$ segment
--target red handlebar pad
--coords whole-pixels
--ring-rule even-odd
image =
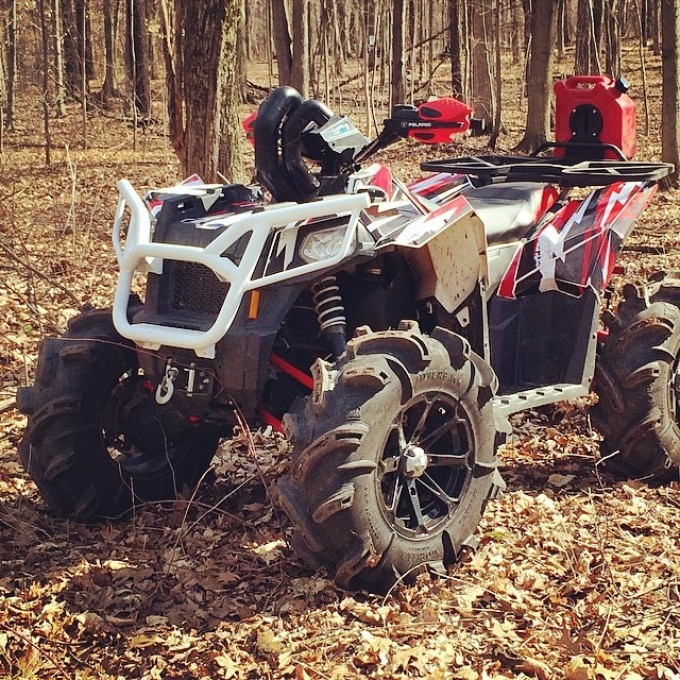
[[[449,142],[452,135],[467,132],[470,127],[470,116],[472,109],[468,105],[453,98],[441,98],[422,103],[418,107],[418,118],[428,125],[419,129],[415,126],[409,130],[408,136],[424,143],[433,144]]]

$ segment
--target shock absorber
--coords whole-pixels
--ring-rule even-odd
[[[311,289],[313,302],[321,332],[328,343],[335,359],[344,352],[346,341],[346,318],[342,299],[335,275],[329,275],[312,285]]]

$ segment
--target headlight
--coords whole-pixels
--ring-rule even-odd
[[[348,225],[341,226],[313,232],[307,235],[304,240],[300,249],[300,256],[308,263],[330,259],[336,256],[340,253]]]

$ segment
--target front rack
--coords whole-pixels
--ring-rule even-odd
[[[424,171],[467,175],[478,177],[485,184],[515,181],[552,183],[564,187],[604,186],[620,182],[648,182],[657,181],[674,171],[674,166],[668,163],[634,162],[613,160],[585,161],[574,159],[549,157],[485,155],[463,157],[426,162],[420,165]]]

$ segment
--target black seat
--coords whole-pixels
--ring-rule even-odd
[[[468,190],[463,194],[484,224],[488,245],[507,243],[519,240],[527,235],[546,209],[544,189],[549,185],[526,182],[509,182],[507,183],[493,184]]]

